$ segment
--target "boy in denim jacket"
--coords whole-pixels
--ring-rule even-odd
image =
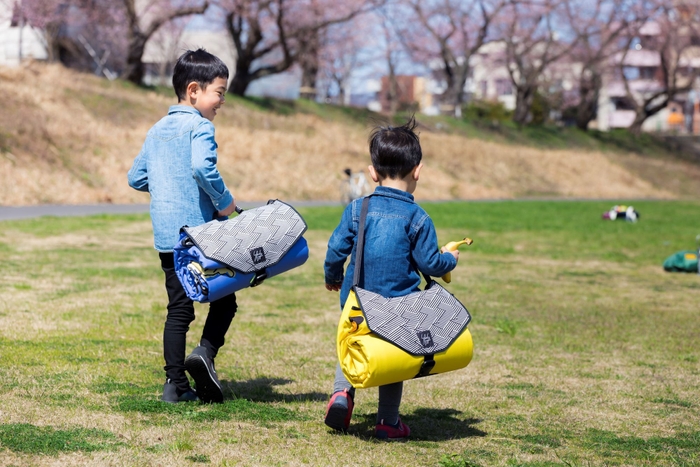
[[[128,173],[128,184],[136,190],[149,192],[154,241],[165,276],[165,286],[168,296],[167,315],[163,335],[166,381],[163,388],[162,401],[172,403],[187,401],[223,402],[223,392],[214,367],[214,360],[237,309],[236,296],[232,294],[210,304],[200,343],[186,359],[186,334],[195,316],[194,307],[177,277],[174,266],[173,249],[179,239],[180,228],[185,225],[196,226],[217,218],[224,218],[234,212],[236,205],[217,168],[217,148],[212,121],[223,104],[229,72],[227,66],[218,58],[202,49],[184,52],[174,67],[173,84],[179,103],[170,107],[168,114],[150,129],[141,150]],[[194,378],[196,393],[190,386],[185,370]]]
[[[421,283],[421,272],[431,276],[441,276],[455,268],[459,255],[458,251],[447,251],[439,248],[433,222],[425,211],[415,203],[413,196],[422,167],[422,153],[418,137],[414,131],[416,124],[412,117],[405,125],[398,127],[378,127],[373,130],[369,143],[372,164],[368,167],[372,179],[379,184],[372,195],[366,219],[363,258],[364,265],[359,283],[360,287],[387,297],[399,297],[418,291]],[[348,297],[353,280],[360,212],[363,198],[353,201],[345,210],[338,226],[330,238],[324,267],[326,290],[340,292],[341,310]],[[391,440],[405,439],[410,433],[409,427],[400,420],[399,413],[403,382],[380,386],[375,432],[377,438]],[[325,416],[325,424],[336,430],[344,431],[348,429],[353,409],[355,392],[337,364],[333,392]],[[344,276],[343,267],[349,255],[352,255]]]

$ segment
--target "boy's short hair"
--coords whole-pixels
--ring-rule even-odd
[[[195,82],[203,89],[217,78],[222,78],[228,80],[229,74],[228,68],[219,58],[208,52],[202,48],[195,50],[188,50],[179,57],[175,66],[172,80],[174,89],[179,101],[186,99],[187,87],[191,82]]]
[[[393,179],[402,178],[409,174],[422,160],[422,152],[418,136],[414,131],[417,125],[415,119],[412,115],[407,123],[399,127],[385,126],[379,126],[374,128],[370,135],[369,144],[372,165],[380,177]]]

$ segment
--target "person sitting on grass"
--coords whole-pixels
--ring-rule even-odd
[[[186,335],[195,316],[193,302],[188,297],[175,272],[173,250],[179,239],[180,228],[186,225],[196,226],[217,218],[224,218],[233,213],[236,207],[235,201],[216,167],[217,151],[213,121],[219,108],[224,104],[229,73],[226,65],[218,58],[202,49],[186,52],[179,57],[174,69],[173,84],[179,103],[170,107],[168,113],[149,130],[141,150],[128,173],[128,183],[133,189],[150,192],[150,212],[153,228],[155,249],[159,252],[161,267],[164,272],[168,303],[163,335],[163,345],[166,379],[161,400],[170,403],[188,401],[223,402],[223,393],[213,361],[225,340],[225,335],[237,310],[236,295],[231,294],[210,304],[199,345],[186,357]],[[186,371],[193,377],[196,392],[191,388]]]
[[[432,276],[441,276],[455,268],[460,253],[439,248],[433,222],[426,212],[415,202],[413,197],[422,167],[422,150],[415,130],[416,122],[412,117],[405,125],[397,127],[376,127],[370,137],[369,146],[372,164],[368,167],[371,178],[379,184],[372,195],[366,218],[363,265],[355,265],[355,254],[363,198],[356,199],[345,208],[339,224],[330,237],[324,266],[326,290],[340,292],[340,305],[342,310],[351,289],[355,267],[363,267],[359,287],[387,297],[399,297],[418,291],[421,283],[421,271]],[[397,440],[409,437],[410,429],[399,417],[399,408],[402,396],[403,382],[379,386],[378,410],[374,435],[379,439]],[[333,393],[326,409],[325,424],[338,431],[348,431],[353,409],[355,390],[346,380],[339,363],[336,367]],[[343,268],[347,258],[352,255],[344,276]]]

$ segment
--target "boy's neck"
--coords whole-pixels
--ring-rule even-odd
[[[403,191],[407,191],[408,185],[404,180],[400,179],[393,179],[387,178],[379,181],[379,186],[397,189]]]
[[[417,165],[407,174],[401,178],[381,177],[377,172],[373,165],[368,166],[372,180],[379,184],[379,186],[391,188],[403,191],[413,195],[416,188],[422,166],[422,163]]]
[[[385,178],[378,182],[379,186],[391,188],[399,190],[406,192],[411,193],[415,190],[415,184],[405,179],[397,179]]]

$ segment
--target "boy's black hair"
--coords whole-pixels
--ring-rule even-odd
[[[412,169],[421,163],[422,153],[418,135],[414,131],[417,125],[413,115],[406,124],[398,127],[386,126],[376,126],[370,134],[369,145],[372,165],[380,177],[394,179],[403,178],[410,173]]]
[[[179,101],[185,100],[187,92],[187,87],[191,82],[195,82],[203,89],[217,78],[222,78],[228,80],[229,74],[228,67],[217,57],[202,48],[195,50],[188,50],[179,57],[175,66],[172,80],[174,89]]]

